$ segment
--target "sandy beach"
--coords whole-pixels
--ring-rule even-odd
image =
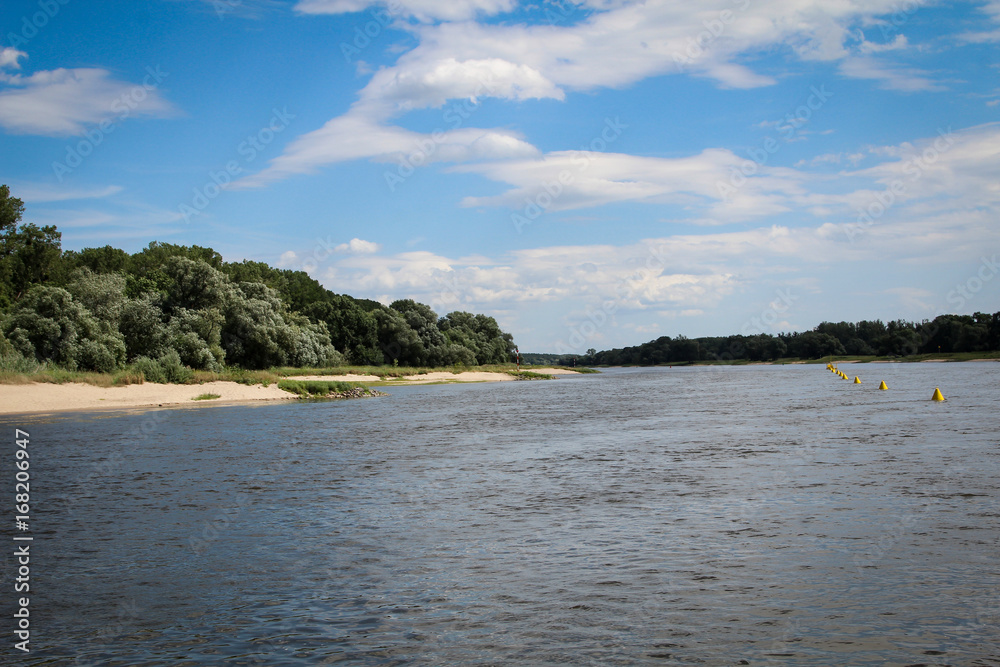
[[[439,371],[422,374],[404,376],[400,378],[390,378],[386,381],[391,384],[425,384],[439,382],[496,382],[513,381],[517,379],[507,373],[474,371],[468,371],[456,374],[446,371]],[[295,376],[291,379],[311,381],[316,380],[331,381],[372,382],[380,381],[381,377],[369,375],[312,375],[308,376]],[[579,375],[576,371],[554,368],[531,368],[530,371],[534,373],[553,375]]]
[[[80,383],[53,384],[43,383],[0,385],[0,414],[45,413],[51,412],[162,407],[202,406],[262,401],[291,400],[299,398],[295,394],[279,389],[277,385],[248,385],[226,381],[216,381],[202,384],[186,385],[148,383],[106,388]],[[436,372],[405,377],[390,383],[400,385],[442,382],[483,382],[514,381],[514,377],[505,373],[467,371],[462,373]],[[356,382],[379,382],[379,376],[346,374],[348,375],[295,376],[288,379],[307,380],[330,380]],[[531,371],[555,375],[577,374],[573,371],[548,368]],[[219,394],[217,399],[194,401],[196,397],[205,394]]]

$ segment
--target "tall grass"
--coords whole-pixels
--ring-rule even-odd
[[[290,380],[280,380],[277,385],[282,390],[297,394],[302,397],[319,396],[327,396],[331,394],[342,394],[358,389],[368,389],[365,385],[361,383],[336,381],[312,381]]]
[[[195,385],[215,381],[230,381],[248,385],[269,385],[303,376],[357,375],[371,377],[373,381],[391,381],[407,376],[416,376],[443,371],[458,374],[464,372],[489,372],[517,374],[515,363],[477,366],[456,365],[445,367],[350,366],[314,368],[277,367],[265,370],[249,370],[236,367],[226,367],[217,371],[193,370],[160,360],[140,358],[124,369],[111,373],[72,371],[49,364],[26,359],[15,353],[0,355],[0,384],[22,384],[37,382],[58,384],[76,382],[105,387],[152,382]],[[521,377],[528,378],[540,375],[529,370],[523,370]],[[584,368],[566,368],[580,372],[597,372]]]

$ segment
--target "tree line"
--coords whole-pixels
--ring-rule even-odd
[[[65,369],[109,372],[132,365],[168,379],[186,369],[220,370],[224,367],[259,369],[281,366],[324,367],[349,364],[364,365],[445,366],[505,363],[511,361],[515,343],[490,316],[457,311],[439,318],[429,306],[405,298],[388,305],[329,291],[303,271],[283,270],[256,261],[227,262],[212,248],[155,242],[133,255],[110,245],[63,252],[57,227],[21,223],[24,207],[5,185],[0,186],[0,353],[5,368],[50,363]]]
[[[921,322],[895,321],[824,322],[810,331],[789,333],[693,338],[664,336],[637,346],[602,351],[588,350],[586,354],[564,356],[558,361],[562,364],[597,365],[650,365],[712,361],[772,361],[784,358],[816,359],[831,355],[872,355],[898,357],[920,354],[1000,351],[1000,312],[988,314],[978,312],[973,315],[943,315]]]

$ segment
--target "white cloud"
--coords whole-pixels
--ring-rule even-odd
[[[910,46],[905,35],[899,34],[892,42],[882,43],[876,43],[865,40],[860,43],[857,48],[862,54],[867,54],[878,53],[902,49]]]
[[[470,99],[474,104],[478,98],[488,97],[520,101],[545,98],[564,99],[564,93],[533,67],[498,58],[490,58],[461,60],[446,57],[429,62],[419,62],[410,67],[399,69],[388,68],[377,72],[360,96],[367,113],[388,106],[396,113],[421,108],[440,108],[450,99]]]
[[[28,203],[40,203],[88,199],[103,199],[119,193],[123,191],[123,187],[115,185],[85,189],[73,189],[47,184],[39,184],[21,183],[19,184],[11,184],[12,194]]]
[[[903,92],[930,92],[947,90],[944,86],[934,81],[927,72],[913,68],[900,67],[865,56],[866,57],[851,57],[841,61],[840,70],[843,75],[853,78],[869,79],[879,81],[881,88]]]
[[[985,43],[1000,42],[1000,27],[992,30],[974,31],[966,32],[959,36],[959,39],[968,43]],[[1000,1],[996,0],[988,0],[980,10],[988,16],[990,21],[994,23],[1000,23]]]
[[[361,255],[374,254],[382,248],[379,244],[357,238],[353,238],[347,243],[341,244],[335,247],[335,252],[354,255]]]
[[[865,270],[875,265],[929,267],[936,264],[966,265],[1000,242],[995,222],[1000,203],[989,204],[989,191],[972,198],[967,210],[922,208],[923,203],[937,202],[943,193],[932,185],[929,198],[901,201],[852,243],[844,225],[855,220],[848,193],[836,205],[841,215],[833,221],[793,227],[773,225],[740,231],[705,234],[677,234],[620,245],[611,244],[537,247],[484,256],[452,257],[425,251],[382,256],[348,256],[335,259],[320,279],[328,288],[360,297],[412,298],[430,305],[441,315],[456,309],[497,315],[501,325],[519,331],[518,313],[530,313],[544,323],[545,332],[536,331],[534,345],[548,346],[588,319],[588,313],[605,313],[609,325],[582,347],[601,347],[606,340],[620,344],[624,329],[646,332],[659,315],[715,323],[714,333],[738,332],[746,313],[729,316],[724,309],[743,308],[742,295],[756,292],[756,313],[775,297],[763,285],[794,287],[794,294],[840,295],[865,287]],[[956,141],[944,171],[962,175],[989,161],[997,146],[987,145],[975,155],[972,148],[983,141],[983,129]],[[943,306],[947,286],[934,285],[936,272],[927,271],[928,280],[905,291],[888,285],[881,294],[894,294],[911,311]],[[800,300],[794,319],[812,325],[830,314],[827,306],[818,309]],[[877,173],[854,172],[837,175],[853,183],[857,178],[879,178],[896,172],[900,158],[893,158]],[[988,190],[992,178],[994,195],[1000,196],[995,169],[972,187]],[[877,309],[886,299],[873,296],[865,307]],[[786,318],[774,326],[782,330],[798,329]],[[928,142],[916,142],[911,148],[919,152]]]
[[[461,203],[465,206],[504,206],[537,218],[538,210],[561,211],[625,201],[680,204],[706,218],[703,222],[730,222],[784,212],[791,197],[804,193],[799,182],[805,177],[794,170],[760,166],[723,149],[708,149],[697,155],[681,158],[648,158],[624,154],[574,151],[549,153],[539,159],[506,161],[456,167],[458,171],[481,173],[493,180],[507,183],[515,187],[500,195],[485,197],[468,197]],[[742,175],[741,168],[750,173],[749,178]]]
[[[389,124],[389,119],[415,109],[440,108],[450,100],[475,100],[490,97],[517,102],[534,99],[564,99],[566,92],[625,87],[648,77],[684,73],[712,79],[725,88],[750,88],[774,84],[774,78],[753,70],[746,62],[760,53],[785,48],[803,60],[842,61],[843,76],[872,79],[889,89],[908,91],[941,90],[928,73],[875,60],[871,53],[910,48],[902,35],[888,44],[854,43],[852,28],[898,10],[898,0],[763,0],[741,3],[717,0],[686,4],[661,0],[640,3],[593,0],[585,3],[591,12],[573,25],[478,24],[469,18],[507,11],[513,3],[506,0],[477,0],[449,3],[426,0],[400,0],[388,3],[388,14],[443,22],[431,24],[396,23],[397,27],[411,31],[420,43],[400,57],[394,65],[378,70],[361,92],[352,110],[292,143],[266,170],[241,182],[242,187],[252,187],[295,174],[311,172],[323,165],[351,159],[385,159],[391,154],[412,152],[416,143],[429,137]],[[513,131],[469,129],[466,115],[455,119],[446,136],[452,147],[423,162],[461,162],[478,159],[519,159],[535,151]],[[385,6],[372,0],[301,0],[296,7],[301,13],[344,13]]]
[[[113,79],[107,70],[94,68],[60,69],[38,72],[29,76],[0,74],[0,125],[12,133],[52,136],[69,136],[82,134],[90,127],[104,121],[118,121],[130,116],[141,115],[163,117],[175,112],[172,105],[163,98],[151,83],[135,85]]]
[[[277,261],[276,266],[280,268],[287,268],[296,267],[299,261],[299,257],[295,251],[290,250],[282,253]]]
[[[12,47],[5,47],[0,50],[0,68],[20,69],[19,58],[27,58],[27,54],[17,50]]]
[[[904,308],[909,312],[927,313],[929,314],[933,313],[935,306],[935,294],[928,290],[920,288],[906,287],[885,289],[883,293],[896,297]]]
[[[421,21],[445,20],[450,21],[470,19],[478,15],[492,15],[513,10],[516,4],[513,0],[299,0],[295,7],[296,11],[305,14],[340,14],[358,12],[371,8],[376,8],[392,16],[402,15],[411,16]]]
[[[519,157],[537,154],[537,149],[524,141],[515,133],[510,131],[469,128],[442,130],[427,134],[415,132],[398,127],[382,125],[357,110],[329,121],[322,128],[297,138],[287,147],[282,155],[271,161],[267,168],[233,184],[237,188],[255,187],[296,174],[311,173],[323,165],[358,159],[369,159],[381,162],[401,162],[411,169],[435,162],[459,162],[471,160]]]
[[[919,204],[935,211],[1000,208],[1000,122],[952,132],[942,128],[940,135],[892,146],[868,147],[865,152],[820,155],[800,162],[797,170],[756,164],[725,149],[708,149],[694,156],[675,158],[653,158],[611,153],[556,152],[532,159],[499,161],[453,167],[457,171],[478,173],[513,187],[500,195],[465,198],[463,206],[503,206],[531,222],[544,212],[555,212],[629,201],[682,206],[690,215],[683,222],[702,224],[717,224],[747,221],[799,210],[820,217],[849,215],[852,220],[892,189],[891,216],[909,214],[908,207]],[[847,161],[853,166],[870,156],[881,156],[882,161],[867,168],[830,174],[814,174],[801,168]]]
[[[876,188],[857,190],[838,199],[860,206],[869,204],[886,190],[896,190],[895,200],[899,205],[933,201],[932,207],[942,210],[970,210],[1000,207],[1000,162],[997,158],[1000,153],[1000,123],[992,123],[959,131],[941,128],[939,135],[872,151],[889,155],[893,158],[872,167],[841,175],[846,179],[865,178],[876,184]]]

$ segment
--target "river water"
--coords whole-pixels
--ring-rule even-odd
[[[0,663],[49,665],[578,664],[605,665],[1000,665],[1000,363],[843,365],[862,385],[845,382],[819,366],[623,369],[550,381],[389,388],[382,399],[0,418],[7,437],[4,488],[13,487],[13,428],[31,433],[31,654],[12,650],[14,595],[7,582],[1,600],[8,642],[0,651]],[[4,581],[11,582],[17,567],[10,547],[3,562]],[[929,400],[938,385],[948,401]]]

